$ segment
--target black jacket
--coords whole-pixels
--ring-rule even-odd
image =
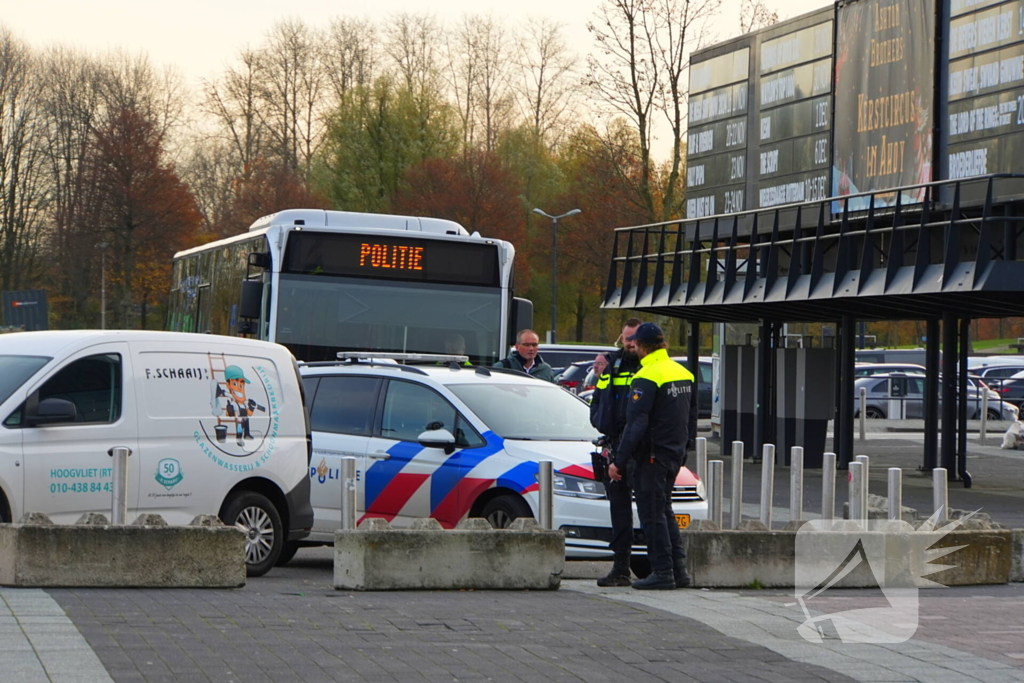
[[[591,400],[590,411],[590,419],[593,427],[610,439],[613,447],[618,441],[625,426],[630,384],[634,375],[640,368],[640,360],[634,353],[627,357],[621,349],[609,355],[609,366],[599,378]]]
[[[687,451],[695,441],[698,413],[696,381],[692,373],[686,368],[668,357],[667,351],[662,349],[645,356],[641,361],[641,367],[632,380],[627,410],[627,422],[619,446],[615,452],[615,464],[622,469],[631,458],[653,457],[680,466],[685,464]]]

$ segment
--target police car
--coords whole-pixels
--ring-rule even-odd
[[[433,517],[448,529],[467,517],[485,517],[494,527],[503,528],[519,517],[538,517],[538,461],[551,460],[555,469],[553,525],[565,532],[568,558],[602,558],[610,556],[608,545],[611,535],[608,504],[602,482],[595,481],[591,462],[592,440],[600,435],[590,426],[588,404],[553,384],[509,370],[467,367],[450,358],[419,365],[403,364],[376,356],[372,359],[300,365],[312,426],[313,452],[309,473],[315,521],[312,533],[301,545],[330,544],[340,523],[341,486],[340,459],[345,456],[356,457],[358,518],[380,517],[397,527],[407,527],[417,518]],[[680,527],[708,516],[703,484],[685,467],[679,475],[672,502]],[[290,559],[300,544],[292,543],[281,561]]]

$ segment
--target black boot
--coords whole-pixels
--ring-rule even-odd
[[[676,583],[674,574],[670,573],[662,573],[652,572],[647,578],[633,582],[632,587],[639,590],[672,590],[676,588]]]
[[[683,558],[681,558],[674,560],[674,570],[675,588],[684,588],[690,585],[691,580],[686,570]]]
[[[613,566],[610,572],[605,576],[597,580],[598,587],[627,587],[631,585],[631,580],[629,556],[616,554]]]

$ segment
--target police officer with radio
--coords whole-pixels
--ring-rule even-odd
[[[652,571],[649,576],[632,584],[635,589],[673,589],[688,586],[691,580],[686,572],[681,538],[671,505],[671,495],[678,472],[685,463],[688,448],[695,441],[698,412],[696,383],[692,372],[669,358],[662,331],[655,323],[644,323],[638,327],[631,340],[635,342],[641,366],[632,379],[627,404],[626,424],[609,470],[609,479],[621,481],[623,471],[628,471],[636,491],[637,509],[646,538]]]
[[[636,352],[635,341],[626,339],[634,335],[641,323],[640,319],[632,318],[625,322],[622,332],[623,348],[607,356],[608,366],[599,377],[591,400],[590,415],[592,425],[603,434],[604,450],[594,456],[595,474],[599,480],[604,480],[611,514],[612,537],[609,545],[614,555],[614,562],[611,571],[597,581],[597,585],[603,587],[626,587],[631,585],[630,562],[633,538],[632,486],[627,476],[615,482],[607,478],[607,469],[626,423],[626,411],[629,394],[629,386],[634,374],[641,367]]]

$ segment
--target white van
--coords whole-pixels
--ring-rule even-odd
[[[112,447],[130,448],[128,500],[129,520],[141,513],[158,513],[171,525],[185,525],[198,514],[217,514],[227,523],[236,523],[247,535],[247,565],[250,576],[262,575],[276,563],[285,545],[309,535],[313,520],[308,473],[310,442],[301,384],[294,358],[283,346],[259,341],[206,335],[141,331],[77,331],[0,334],[0,516],[4,522],[16,521],[26,512],[44,512],[56,523],[71,524],[86,512],[111,512]]]

